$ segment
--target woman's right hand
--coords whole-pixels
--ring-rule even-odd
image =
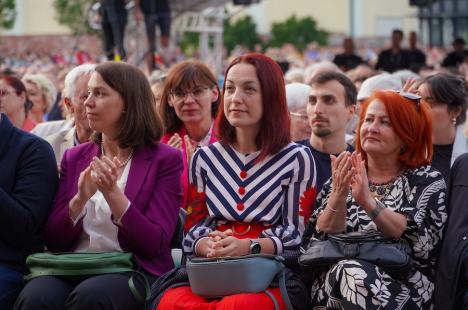
[[[78,181],[78,191],[77,193],[70,203],[70,214],[71,218],[75,220],[81,213],[87,201],[96,193],[97,189],[97,185],[93,180],[91,176],[92,170],[91,166],[89,166],[81,172]]]
[[[350,184],[354,171],[352,165],[351,156],[350,152],[346,151],[338,155],[338,157],[331,155],[332,177],[332,191],[331,195],[337,198],[344,198],[348,195],[350,188]]]
[[[180,149],[182,145],[182,139],[176,132],[175,134],[171,136],[167,143],[170,146],[175,148]]]

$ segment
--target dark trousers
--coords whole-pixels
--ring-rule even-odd
[[[51,276],[44,276],[33,279],[29,281],[21,292],[15,304],[14,309],[75,309],[79,310],[108,309],[121,309],[123,310],[142,309],[143,304],[138,302],[131,293],[128,282],[130,275],[126,274],[107,274],[89,278],[82,281],[66,280]],[[144,291],[143,285],[139,277],[134,277],[135,285],[143,297]]]
[[[11,309],[15,301],[23,286],[24,281],[23,280],[23,274],[19,272],[12,269],[6,267],[0,266],[0,309]]]
[[[104,45],[104,49],[106,56],[108,60],[114,60],[114,48],[116,48],[122,60],[126,60],[126,52],[124,46],[124,37],[125,29],[127,21],[127,17],[126,13],[118,13],[113,16],[104,15],[102,22],[103,37]]]

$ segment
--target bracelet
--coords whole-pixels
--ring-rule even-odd
[[[382,210],[386,208],[385,204],[384,204],[379,200],[376,197],[375,199],[376,203],[376,207],[369,212],[368,215],[369,216],[371,220],[373,220],[379,215]]]

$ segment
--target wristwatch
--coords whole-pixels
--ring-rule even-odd
[[[368,214],[371,220],[374,220],[379,214],[382,210],[386,208],[385,204],[380,201],[379,199],[375,198],[376,203],[376,207],[371,210]]]
[[[261,246],[259,242],[255,240],[251,240],[250,249],[250,254],[259,254],[261,251]]]

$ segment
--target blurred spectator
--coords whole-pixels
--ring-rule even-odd
[[[341,72],[341,70],[332,62],[327,61],[324,61],[320,62],[311,64],[307,67],[306,68],[304,72],[304,83],[308,85],[310,85],[311,81],[319,74],[325,72]]]
[[[6,114],[10,121],[15,127],[29,132],[38,124],[30,117],[30,112],[32,105],[31,101],[29,100],[25,86],[19,79],[13,76],[0,76],[0,112]]]
[[[101,5],[100,8],[102,31],[103,31],[104,49],[105,54],[108,60],[125,60],[127,57],[124,45],[124,41],[125,27],[127,23],[127,13],[125,5],[125,0],[100,0]]]
[[[420,69],[426,66],[426,57],[425,53],[421,50],[417,48],[417,32],[413,31],[409,33],[408,41],[409,45],[409,48],[407,52],[408,54],[408,61],[409,69],[414,72],[417,73],[421,70]]]
[[[156,26],[158,24],[161,35],[160,43],[161,41],[161,52],[165,65],[167,65],[169,61],[168,51],[171,28],[171,12],[168,0],[135,0],[135,14],[137,21],[141,21],[141,12],[143,12],[145,24],[148,47],[147,58],[149,59],[148,64],[150,71],[157,69],[157,65],[155,61],[155,52],[157,51]]]
[[[353,69],[363,62],[362,58],[355,54],[354,43],[352,38],[349,37],[344,39],[343,44],[343,53],[337,54],[333,60],[334,63],[344,72],[349,71],[347,70]]]
[[[304,70],[300,68],[291,68],[285,73],[284,77],[285,81],[286,84],[291,83],[303,83],[304,81]]]
[[[378,57],[378,61],[376,65],[376,70],[383,70],[391,73],[397,70],[402,69],[409,69],[409,64],[408,53],[401,48],[401,43],[403,39],[403,33],[400,29],[396,29],[392,31],[391,44],[391,48],[381,51]]]
[[[159,109],[165,81],[167,77],[166,73],[160,70],[156,70],[151,73],[149,80],[151,87],[152,92],[155,98],[156,104],[156,109],[159,114]]]
[[[22,80],[26,87],[29,98],[33,104],[31,111],[31,117],[35,122],[40,123],[48,119],[46,115],[51,110],[55,101],[57,95],[57,91],[54,85],[45,75],[41,74],[28,74],[24,76]]]
[[[448,67],[454,69],[460,64],[463,63],[468,56],[468,50],[465,49],[465,40],[462,38],[457,38],[453,41],[452,45],[453,47],[453,51],[448,54],[444,59],[441,65],[444,67]]]
[[[286,97],[289,113],[291,117],[291,129],[290,127],[291,139],[293,141],[297,141],[305,139],[310,137],[311,132],[311,128],[308,120],[307,113],[307,107],[309,99],[310,86],[305,84],[299,83],[291,83],[286,85]]]

